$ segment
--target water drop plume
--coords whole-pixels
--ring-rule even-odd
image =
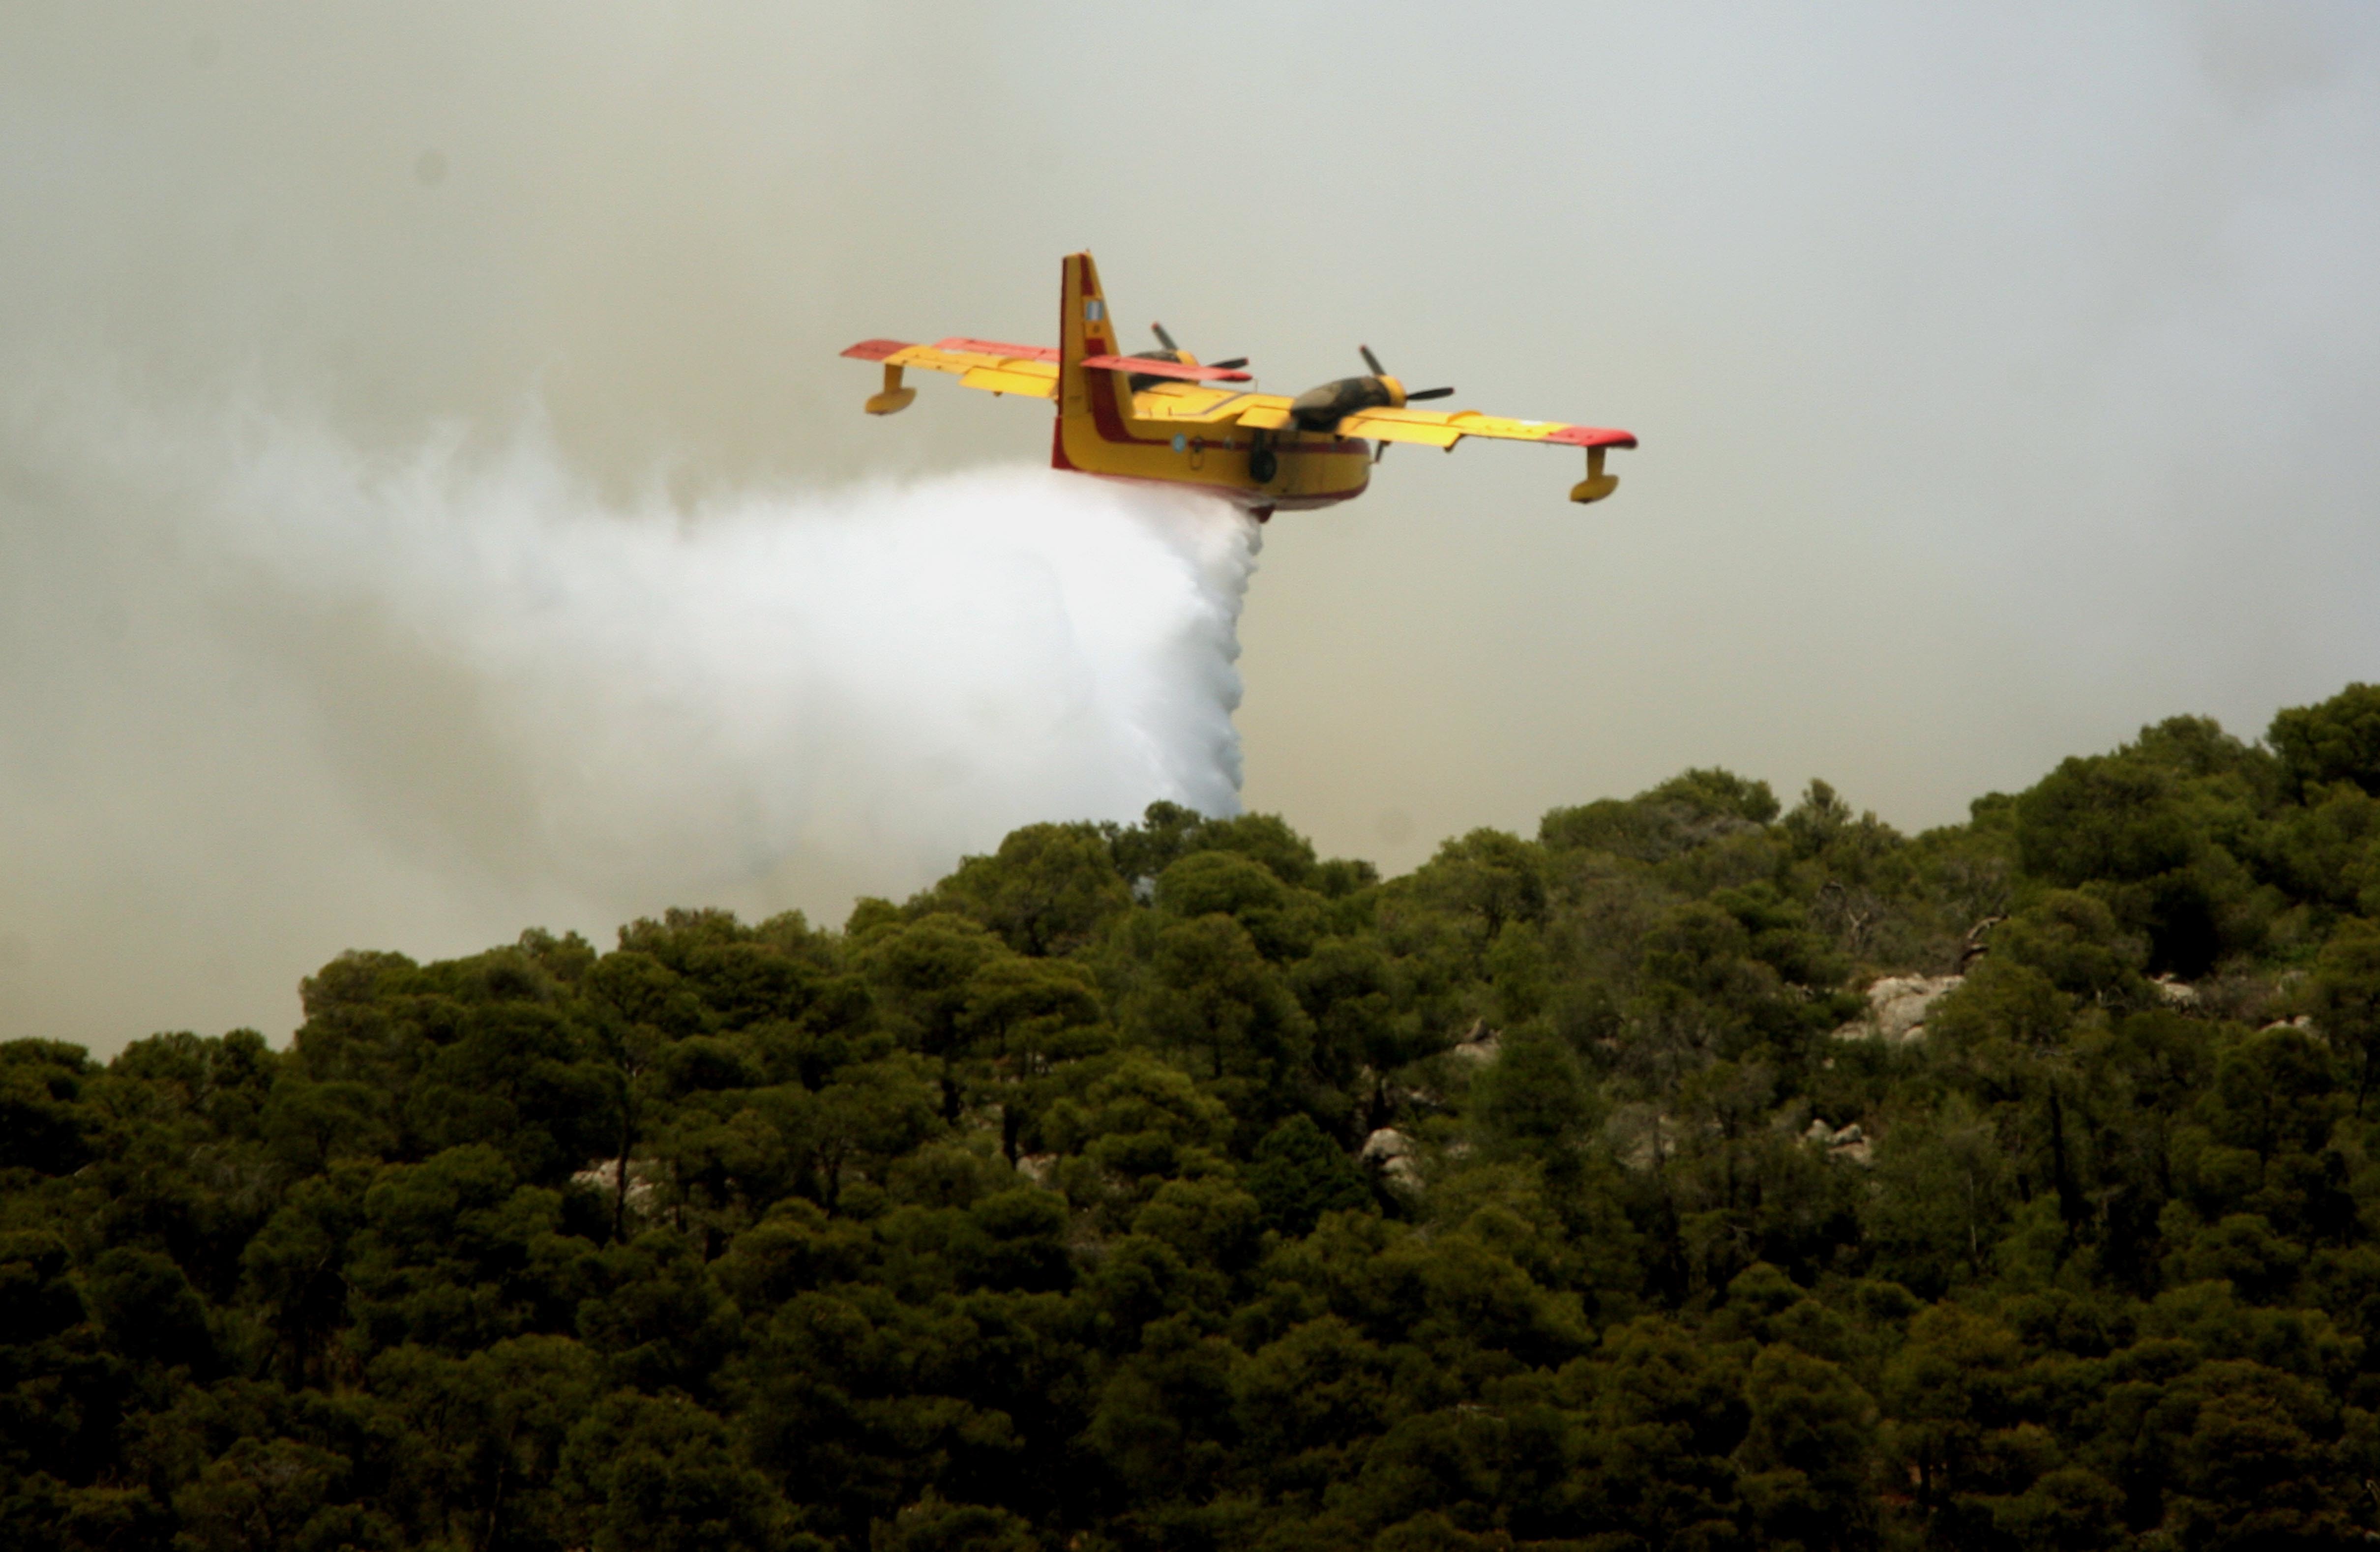
[[[856,892],[905,894],[1034,820],[1131,818],[1158,798],[1220,814],[1238,809],[1236,618],[1257,546],[1254,523],[1220,504],[1017,467],[825,491],[605,502],[533,424],[492,452],[460,430],[395,455],[366,452],[324,427],[249,409],[163,413],[57,397],[7,407],[0,487],[0,860],[13,886],[0,901],[0,1013],[10,1031],[115,1044],[162,1025],[288,1026],[296,976],[350,945],[450,954],[504,940],[532,921],[591,933],[675,903],[840,917]]]

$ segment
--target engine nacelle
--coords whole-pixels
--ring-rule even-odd
[[[1196,358],[1185,352],[1170,348],[1130,353],[1129,359],[1142,359],[1184,365],[1197,365]],[[1133,374],[1128,377],[1128,391],[1135,394],[1143,391],[1165,379],[1153,375]]]
[[[1294,398],[1290,407],[1291,417],[1300,430],[1314,432],[1330,431],[1344,417],[1365,409],[1402,407],[1406,402],[1405,391],[1400,380],[1384,374],[1338,380],[1309,390]]]

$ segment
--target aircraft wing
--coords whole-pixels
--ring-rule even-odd
[[[1629,431],[1554,422],[1521,420],[1485,415],[1474,410],[1445,412],[1387,407],[1358,411],[1342,418],[1336,427],[1337,435],[1387,442],[1413,443],[1450,449],[1465,436],[1543,443],[1589,448],[1637,446],[1637,438]]]
[[[962,385],[1000,394],[1018,394],[1054,399],[1057,395],[1058,353],[1056,349],[956,336],[928,346],[884,339],[864,341],[842,352],[844,357],[901,367],[931,370],[959,376]]]
[[[1357,412],[1338,421],[1336,435],[1421,443],[1449,449],[1464,437],[1485,437],[1591,448],[1636,446],[1636,438],[1629,431],[1554,422],[1517,420],[1468,410],[1447,412],[1386,407]],[[1135,396],[1135,414],[1143,418],[1186,424],[1235,425],[1253,430],[1282,430],[1292,425],[1291,399],[1281,395],[1238,392],[1187,382],[1155,383]]]
[[[1134,412],[1136,418],[1186,424],[1224,425],[1235,423],[1268,430],[1287,423],[1288,397],[1243,392],[1184,382],[1163,382],[1150,385],[1134,395]]]

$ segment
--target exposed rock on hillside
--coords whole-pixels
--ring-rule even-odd
[[[1923,1037],[1926,1014],[1937,1000],[1963,983],[1962,975],[1941,976],[1889,976],[1877,980],[1866,990],[1867,1009],[1860,1019],[1845,1024],[1832,1032],[1836,1039],[1880,1039],[1892,1044],[1906,1044]]]
[[[611,1199],[623,1224],[640,1224],[650,1219],[660,1206],[659,1185],[668,1178],[668,1165],[662,1159],[648,1158],[590,1159],[586,1167],[571,1175],[571,1184],[597,1192]]]
[[[1377,1166],[1387,1178],[1402,1186],[1418,1187],[1421,1182],[1417,1165],[1415,1161],[1415,1144],[1408,1134],[1397,1129],[1385,1127],[1374,1131],[1366,1138],[1359,1151],[1359,1158],[1364,1163]]]
[[[1617,1106],[1604,1126],[1606,1140],[1622,1168],[1634,1172],[1645,1171],[1671,1157],[1677,1150],[1680,1123],[1677,1118],[1647,1104],[1633,1103]]]
[[[1488,1029],[1483,1020],[1476,1020],[1450,1051],[1450,1055],[1465,1061],[1482,1063],[1494,1060],[1500,1052],[1500,1031]]]
[[[1872,1164],[1872,1144],[1858,1122],[1851,1122],[1838,1130],[1822,1119],[1814,1118],[1803,1134],[1803,1140],[1827,1150],[1829,1156],[1863,1165]]]

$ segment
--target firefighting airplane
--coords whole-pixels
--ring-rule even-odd
[[[964,387],[1058,399],[1052,467],[1111,478],[1187,485],[1222,496],[1265,520],[1277,509],[1314,509],[1358,496],[1389,442],[1416,443],[1450,450],[1463,437],[1488,437],[1584,448],[1587,478],[1569,491],[1572,502],[1590,503],[1610,495],[1620,481],[1603,469],[1608,449],[1638,445],[1626,430],[1408,407],[1417,401],[1448,397],[1453,388],[1410,392],[1361,346],[1369,375],[1338,380],[1292,398],[1217,386],[1252,382],[1245,358],[1204,366],[1154,325],[1161,350],[1119,355],[1112,321],[1089,252],[1063,261],[1060,345],[1055,349],[953,336],[929,346],[880,338],[855,345],[842,355],[883,365],[882,388],[864,405],[869,415],[892,415],[912,403],[916,389],[904,386],[905,369],[913,367],[956,374]]]

